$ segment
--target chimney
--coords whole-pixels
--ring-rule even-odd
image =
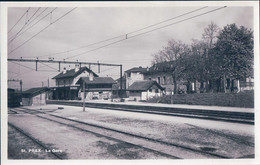
[[[66,74],[67,70],[66,71],[66,67],[64,67],[63,74]]]
[[[79,70],[79,66],[80,68],[79,64],[75,64],[75,72],[78,72]]]
[[[89,80],[92,81],[93,81],[94,77],[93,72],[90,71],[89,76]]]

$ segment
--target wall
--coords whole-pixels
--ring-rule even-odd
[[[32,99],[32,105],[39,105],[46,104],[46,93],[41,93],[43,94],[40,94],[36,96],[35,95]]]
[[[88,101],[88,100],[92,100],[99,99],[97,100],[107,99],[111,99],[112,94],[113,93],[109,91],[105,91],[101,93],[97,92],[86,92],[86,96],[85,100]],[[80,97],[83,98],[84,94],[83,96],[83,92],[80,92]]]
[[[85,71],[85,73],[83,72],[73,79],[73,78],[58,79],[56,79],[56,86],[65,86],[63,85],[68,86],[72,86],[76,85],[76,83],[80,78],[81,77],[89,77],[89,72]],[[65,84],[64,82],[65,80]]]
[[[46,104],[46,100],[47,96],[46,92],[41,94],[40,94],[33,97],[27,98],[22,98],[22,104],[26,106],[37,105],[41,105]]]
[[[135,73],[131,72],[130,74],[130,78],[127,74],[125,74],[126,76],[126,89],[130,88],[128,87],[130,86],[136,81],[144,80],[144,75],[140,72]]]

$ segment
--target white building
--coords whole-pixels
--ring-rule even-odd
[[[126,79],[126,89],[128,89],[135,81],[139,81],[144,80],[144,73],[146,73],[148,69],[149,68],[135,67],[130,69],[126,71],[125,70],[125,75],[124,75]]]
[[[129,99],[132,100],[137,100],[135,101],[144,100],[148,100],[148,99],[153,97],[158,96],[158,97],[163,95],[163,92],[164,88],[159,84],[155,81],[145,80],[143,81],[136,81],[128,88],[129,94]]]

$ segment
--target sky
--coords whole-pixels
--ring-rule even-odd
[[[137,66],[147,67],[151,66],[152,54],[156,53],[166,45],[168,41],[172,39],[181,41],[187,44],[191,44],[192,39],[201,39],[204,30],[212,21],[222,28],[228,24],[236,23],[239,26],[244,26],[253,30],[253,7],[234,7],[230,6],[192,19],[188,18],[222,7],[222,6],[207,7],[203,6],[197,6],[195,7],[79,7],[75,9],[71,8],[37,7],[31,7],[27,13],[28,7],[12,7],[8,8],[8,42],[8,58],[12,58],[45,59],[52,57],[56,60],[77,61],[94,62],[118,64],[123,64],[123,71]],[[35,63],[18,63],[8,62],[8,79],[23,79],[23,89],[42,86],[42,82],[45,87],[49,78],[51,87],[55,85],[52,79],[57,74],[58,64],[39,64],[38,66],[40,71],[35,72]],[[119,67],[101,67],[101,71],[99,74],[96,65],[90,67],[101,76],[109,76],[115,79],[120,77]],[[195,10],[202,9],[198,11],[131,34],[131,32],[175,17]],[[90,46],[79,49],[78,48],[118,36],[118,38]],[[9,82],[8,86],[12,88],[19,88],[19,83],[15,82]],[[74,65],[62,65],[62,67],[70,68],[74,68]],[[148,31],[161,27],[165,27],[160,29],[149,32]],[[37,23],[45,14],[47,16]],[[64,14],[71,10],[72,11],[63,17]],[[55,22],[53,22],[60,17],[62,18]],[[25,12],[25,16],[21,17]],[[18,23],[19,17],[21,19]],[[11,39],[16,36],[14,40]],[[166,25],[173,24],[169,26]]]

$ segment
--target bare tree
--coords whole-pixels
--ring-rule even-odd
[[[170,40],[167,45],[166,47],[165,47],[160,51],[156,54],[152,56],[154,57],[153,61],[153,64],[167,62],[173,63],[171,65],[171,69],[170,71],[172,74],[174,86],[174,93],[177,93],[177,82],[181,77],[182,75],[183,65],[181,65],[181,58],[186,54],[188,49],[189,49],[187,45],[186,45],[180,41]]]
[[[203,40],[206,44],[208,49],[211,49],[212,48],[214,43],[216,43],[217,39],[218,34],[219,36],[220,28],[213,22],[212,22],[204,29],[204,33],[202,34],[202,38]]]
[[[220,28],[213,22],[212,22],[204,29],[204,33],[202,35],[202,42],[204,43],[203,45],[205,49],[204,62],[204,69],[203,67],[205,79],[206,85],[206,91],[209,91],[209,84],[210,82],[213,86],[213,82],[211,81],[210,80],[210,62],[209,58],[210,54],[209,53],[210,51],[213,47],[217,40],[217,36],[218,36],[220,32]]]

